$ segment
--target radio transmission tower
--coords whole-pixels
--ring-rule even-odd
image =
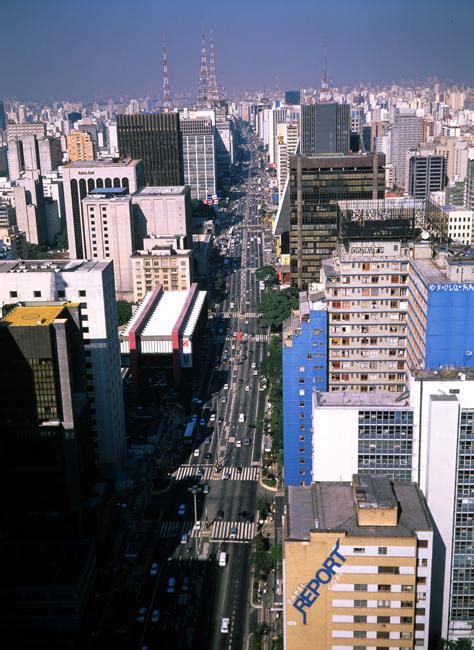
[[[167,56],[167,51],[166,42],[164,39],[163,46],[163,108],[165,112],[170,112],[171,108],[171,99],[169,87],[168,65]]]
[[[209,70],[209,79],[208,98],[210,105],[214,106],[218,105],[219,101],[219,95],[216,76],[215,61],[215,55],[213,39],[212,30],[210,36],[209,53],[210,51]]]
[[[201,36],[201,53],[200,74],[198,90],[198,95],[197,102],[198,108],[206,108],[208,104],[209,76],[205,44],[204,32]]]

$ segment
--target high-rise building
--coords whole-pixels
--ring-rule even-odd
[[[10,535],[15,534],[41,535],[42,528],[55,520],[70,533],[80,531],[80,518],[83,500],[94,479],[93,460],[93,448],[90,424],[89,402],[87,396],[85,351],[80,325],[80,308],[78,303],[62,304],[13,307],[0,322],[0,346],[3,362],[0,367],[0,418],[2,422],[0,465],[3,484],[8,490],[2,489],[2,516]]]
[[[204,201],[216,194],[216,164],[215,141],[215,128],[211,118],[203,114],[201,118],[198,113],[194,116],[181,115],[180,124],[182,139],[184,170],[184,183],[191,187],[191,197]]]
[[[86,259],[97,260],[112,260],[114,264],[115,287],[117,298],[131,301],[133,297],[131,255],[134,249],[134,232],[132,219],[131,198],[124,188],[98,188],[93,190],[82,201],[82,230],[84,234],[84,251]]]
[[[63,154],[62,153],[60,138],[48,137],[38,138],[38,147],[39,167],[42,176],[43,176],[57,169],[62,163]]]
[[[7,127],[7,122],[4,108],[4,104],[3,101],[0,101],[0,132],[4,131]]]
[[[25,232],[26,236],[28,242],[40,245],[51,243],[53,238],[48,231],[41,178],[38,171],[23,172],[14,189],[15,205],[16,223],[21,231]]]
[[[394,183],[396,187],[405,189],[406,179],[407,153],[410,149],[416,148],[422,139],[422,132],[423,122],[422,118],[417,116],[415,111],[410,109],[396,109],[394,119],[393,126],[391,130],[391,160],[394,170]]]
[[[288,90],[290,91],[285,91],[285,104],[290,105],[299,105],[301,100],[300,99],[300,91],[298,90]]]
[[[436,569],[434,524],[423,495],[416,484],[390,481],[384,477],[361,476],[356,474],[349,481],[317,482],[310,486],[289,486],[283,528],[285,646],[288,650],[366,648],[432,648],[435,643],[430,627],[431,587]]]
[[[296,155],[299,141],[299,127],[298,123],[285,122],[277,124],[276,133],[276,155],[277,177],[280,197],[282,196],[289,172],[289,165],[290,155]]]
[[[126,447],[123,403],[113,265],[111,261],[58,260],[44,260],[34,261],[0,261],[0,304],[28,303],[40,307],[42,303],[63,302],[81,303],[81,327],[85,346],[87,394],[91,402],[92,430],[94,437],[96,463],[102,477],[115,478],[121,469]]]
[[[33,135],[38,137],[42,137],[46,136],[46,124],[41,122],[36,123],[26,123],[8,124],[7,130],[7,134],[8,140],[21,139],[26,136]]]
[[[82,207],[81,202],[94,188],[101,188],[124,187],[129,193],[133,193],[144,184],[143,163],[137,160],[128,160],[121,162],[99,161],[79,161],[65,165],[63,169],[63,178],[64,200],[69,251],[71,258],[81,258],[85,257],[82,227]]]
[[[229,183],[231,166],[234,162],[235,153],[234,132],[233,122],[227,116],[226,106],[222,106],[215,109],[215,137],[216,166],[217,186],[222,187]]]
[[[94,146],[91,135],[86,132],[73,130],[67,136],[67,146],[69,159],[71,162],[80,161],[90,161],[94,160]]]
[[[468,209],[474,211],[474,160],[469,160],[468,162],[467,173],[465,181],[464,198],[464,206]]]
[[[171,186],[182,185],[184,181],[183,161],[180,126],[178,113],[117,115],[118,142],[120,154],[125,158],[141,159],[144,164],[145,184],[152,186]]]
[[[303,156],[299,155],[290,157],[290,256],[292,285],[302,290],[319,281],[319,273],[322,260],[331,256],[337,242],[337,202],[344,199],[379,199],[384,197],[385,185],[385,158],[383,154],[362,154],[342,156]]]
[[[431,370],[416,370],[410,378],[409,391],[399,396],[385,392],[364,393],[349,391],[342,393],[319,393],[314,396],[313,481],[348,481],[353,474],[387,476],[396,481],[416,481],[425,496],[437,529],[433,559],[432,602],[432,619],[438,628],[438,634],[449,640],[474,637],[474,626],[471,603],[474,596],[471,541],[474,534],[474,507],[471,496],[474,490],[473,452],[474,430],[474,373],[472,368],[450,366]]]
[[[142,300],[147,292],[152,291],[158,284],[162,285],[165,291],[186,291],[191,288],[193,271],[193,264],[192,251],[188,249],[182,249],[177,246],[180,242],[168,237],[150,237],[143,240],[144,250],[135,250],[131,258],[133,282],[133,300],[137,302]]]
[[[415,152],[408,152],[408,182],[407,186],[408,192],[411,196],[417,199],[427,199],[430,192],[443,191],[447,181],[445,160],[443,156],[439,155],[425,155]]]
[[[305,155],[330,154],[347,154],[350,148],[350,133],[351,127],[350,108],[348,104],[328,103],[316,103],[318,104],[302,105],[301,110],[301,153]]]

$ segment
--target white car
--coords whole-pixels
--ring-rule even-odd
[[[242,446],[242,442],[239,438],[237,441],[236,439],[236,447],[239,448]]]
[[[258,375],[258,371],[256,370],[254,370],[253,373],[254,376],[257,376]]]
[[[227,384],[228,383],[224,384],[223,390],[227,390],[229,389],[229,385]]]
[[[250,391],[250,386],[248,385],[245,386],[245,391],[248,392]]]
[[[222,617],[221,628],[221,633],[225,633],[226,635],[229,631],[229,629],[230,619],[225,617],[223,619]]]
[[[215,422],[216,418],[216,414],[214,413],[210,415],[209,422]]]
[[[229,480],[230,478],[230,473],[228,472],[224,472],[223,475],[222,479],[225,480]]]
[[[256,367],[256,362],[252,362],[251,367],[253,369],[257,368]]]
[[[195,449],[193,453],[194,458],[195,457],[198,457],[200,453],[200,450],[199,449]]]

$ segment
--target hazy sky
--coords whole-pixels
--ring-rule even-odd
[[[474,0],[101,0],[0,0],[0,96],[27,99],[89,99],[128,96],[162,95],[162,38],[167,35],[170,89],[196,91],[199,72],[201,30],[214,30],[218,82],[230,90],[275,88],[277,76],[280,88],[284,89],[319,83],[322,74],[324,46],[327,46],[329,76],[335,86],[352,85],[361,82],[383,83],[424,80],[431,76],[474,85]]]

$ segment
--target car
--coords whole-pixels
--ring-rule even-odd
[[[150,575],[152,576],[156,576],[158,573],[158,563],[154,562],[153,562],[150,569]]]
[[[174,577],[170,577],[168,580],[167,589],[167,593],[174,593],[175,587],[175,579]]]
[[[251,364],[251,368],[254,369],[256,368],[256,362],[252,362]]]
[[[206,424],[206,420],[203,418],[201,418],[200,421],[200,426],[205,426]]]
[[[226,397],[222,397],[221,400],[221,401],[224,405],[227,401],[227,398]]]
[[[258,371],[256,370],[253,371],[253,376],[257,376],[258,375]]]
[[[224,517],[224,512],[223,510],[219,510],[217,513],[216,521],[222,521]]]
[[[206,453],[204,457],[206,460],[210,460],[212,458],[212,454],[208,452],[209,453]]]
[[[200,398],[196,397],[193,397],[191,401],[194,403],[199,405],[203,403],[203,402]]]
[[[185,504],[180,504],[179,508],[178,509],[178,515],[183,516],[185,514],[185,510],[186,510]]]
[[[239,423],[244,423],[245,421],[245,415],[244,413],[240,413],[239,416]]]
[[[180,542],[182,544],[187,544],[189,540],[189,535],[187,533],[183,533],[181,537]]]
[[[151,623],[156,623],[159,621],[160,615],[160,611],[156,609],[152,611],[151,619]]]
[[[247,320],[245,320],[245,324],[248,325],[249,323],[249,321]]]
[[[209,489],[210,489],[208,484],[204,484],[202,490],[203,494],[207,494],[209,493]]]
[[[193,414],[191,418],[191,421],[194,423],[198,422],[197,421],[197,415],[195,414]]]
[[[225,480],[229,480],[230,478],[230,473],[226,471],[226,472],[223,473],[222,479]]]
[[[222,618],[221,627],[221,633],[225,633],[226,635],[229,631],[229,629],[230,619],[225,617],[224,617]]]
[[[211,438],[212,437],[208,436],[204,439],[204,444],[210,444],[211,442]]]
[[[250,386],[248,385],[245,386],[245,391],[248,392],[250,391]]]
[[[193,455],[194,457],[198,457],[200,453],[200,451],[198,448],[194,450]]]
[[[187,576],[186,575],[183,579],[182,584],[182,590],[183,592],[187,592],[189,590],[190,578]]]
[[[146,607],[142,607],[138,610],[137,621],[139,623],[144,623],[146,617],[147,609]]]
[[[227,390],[229,389],[229,385],[226,383],[225,385],[224,383],[223,390]]]
[[[237,537],[237,527],[231,527],[230,532],[230,539],[236,539]]]
[[[239,448],[242,446],[242,441],[239,439],[237,439],[235,445],[236,443],[236,447]]]
[[[217,414],[213,413],[210,415],[209,422],[215,422],[216,420],[216,415]]]
[[[202,477],[204,473],[203,469],[202,467],[198,467],[196,473],[196,474],[198,477]]]
[[[251,444],[251,440],[250,438],[246,438],[244,442],[245,446],[249,446]]]

